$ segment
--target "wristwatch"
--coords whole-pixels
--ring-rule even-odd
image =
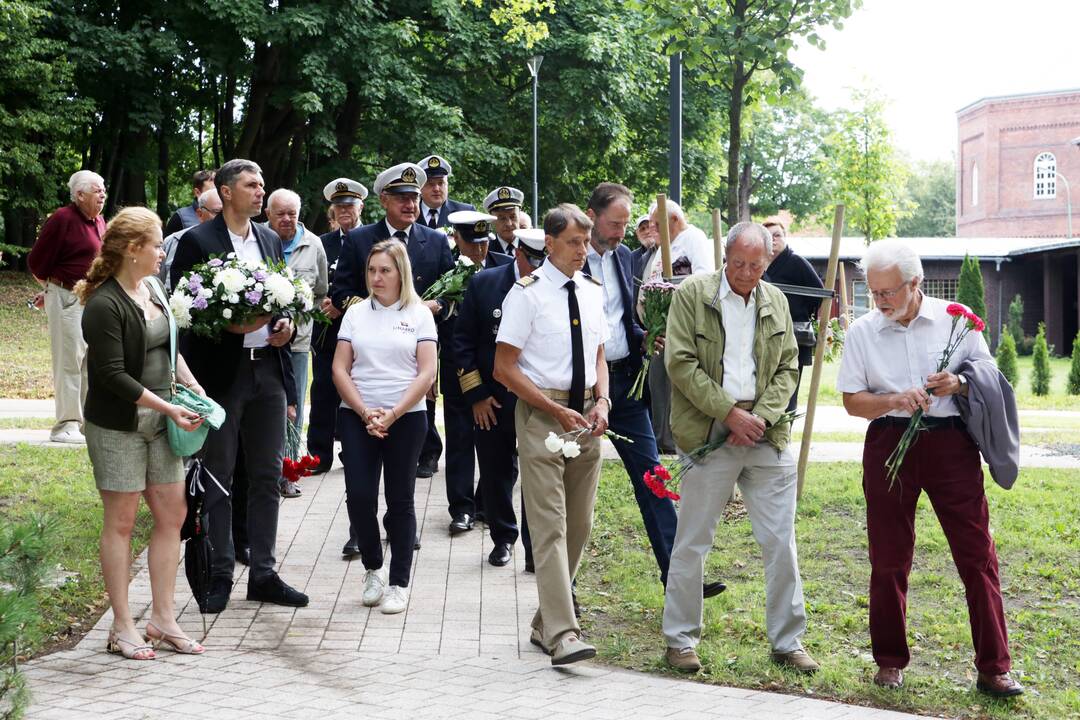
[[[595,399],[594,404],[602,400],[606,402],[609,413],[612,407],[612,403],[610,398],[606,396],[597,396]]]

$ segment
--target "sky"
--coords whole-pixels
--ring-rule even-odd
[[[805,71],[804,86],[824,109],[833,110],[846,106],[851,87],[876,87],[889,102],[887,114],[896,146],[914,160],[950,159],[956,151],[956,110],[987,96],[1080,88],[1080,0],[864,0],[863,7],[851,16],[840,31],[826,29],[819,33],[827,43],[824,51],[808,46],[797,48],[791,59]]]

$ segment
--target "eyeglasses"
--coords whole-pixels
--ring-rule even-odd
[[[205,206],[200,205],[199,208],[212,216],[218,215],[221,211],[221,209],[212,209]]]
[[[876,300],[891,300],[897,295],[910,283],[904,282],[899,286],[891,290],[877,291],[870,291],[870,295]]]

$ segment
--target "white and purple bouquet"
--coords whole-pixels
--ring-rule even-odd
[[[217,338],[229,325],[242,325],[266,315],[288,315],[296,325],[310,320],[328,323],[326,316],[314,307],[313,293],[307,282],[300,278],[283,262],[258,263],[238,258],[234,252],[221,257],[212,257],[208,262],[196,265],[179,280],[170,299],[170,306],[179,327],[208,338]]]

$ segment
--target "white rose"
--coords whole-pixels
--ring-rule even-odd
[[[549,432],[549,433],[545,440],[545,447],[552,453],[560,452],[563,448],[564,443],[562,439],[557,436],[554,432]]]
[[[175,292],[170,299],[170,308],[176,320],[178,326],[185,329],[191,325],[191,317],[190,313],[192,301],[191,297],[185,293],[181,292]]]
[[[231,319],[231,318],[233,314],[231,309],[227,308],[222,311],[222,316],[226,319]]]
[[[260,282],[256,282],[253,289],[260,292],[264,290],[264,284]]]
[[[246,275],[241,271],[234,268],[227,268],[216,273],[213,279],[213,285],[222,286],[229,294],[237,293],[244,289],[246,281]]]
[[[291,304],[296,294],[296,290],[289,278],[274,274],[268,277],[264,283],[267,295],[269,299],[274,305],[281,306],[287,306]]]
[[[231,304],[238,304],[240,299],[238,294],[233,293],[228,296],[227,301]]]
[[[567,441],[563,446],[562,451],[564,458],[571,459],[581,454],[581,447],[576,441]]]
[[[204,298],[207,299],[211,298],[214,292],[209,288],[204,287],[200,288],[199,295]]]

